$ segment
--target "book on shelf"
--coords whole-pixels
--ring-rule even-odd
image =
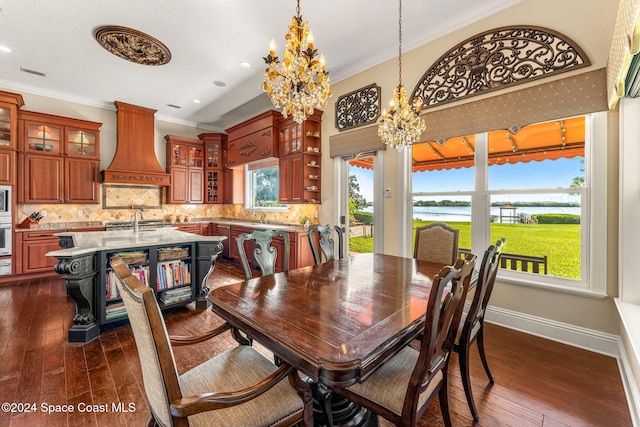
[[[105,312],[105,317],[107,320],[122,316],[122,315],[126,314],[126,309],[124,305],[125,304],[121,302],[119,303],[107,305]]]
[[[163,304],[168,304],[180,302],[190,300],[192,296],[192,291],[190,286],[182,286],[184,287],[170,289],[162,293],[160,300]]]
[[[156,290],[161,291],[172,288],[191,284],[190,264],[183,261],[170,261],[166,262],[160,262],[157,266],[157,279]]]
[[[109,270],[105,279],[106,297],[108,299],[115,299],[120,297],[120,294],[116,285],[115,273],[111,270]],[[149,280],[149,266],[137,266],[135,267],[130,267],[132,275],[136,276],[143,285],[148,286]]]

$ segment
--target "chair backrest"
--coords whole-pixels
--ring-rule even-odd
[[[453,265],[458,257],[458,246],[459,230],[451,227],[441,222],[435,222],[425,226],[416,228],[414,251],[413,255],[415,259],[440,263],[447,265]]]
[[[343,231],[341,227],[337,226],[333,227],[329,225],[324,226],[318,225],[314,225],[309,229],[308,234],[309,242],[314,259],[315,264],[321,264],[323,255],[325,262],[335,259],[335,250],[334,241],[331,237],[331,231],[335,230],[338,240],[338,259],[344,258],[343,241]],[[318,244],[321,250],[318,250],[315,237],[317,235],[318,237]]]
[[[486,308],[494,286],[497,273],[500,263],[500,259],[507,241],[503,238],[497,241],[495,245],[491,245],[485,252],[482,261],[475,290],[475,294],[468,312],[465,318],[465,322],[460,335],[460,340],[472,340],[479,329],[476,325],[483,320]]]
[[[134,336],[141,364],[145,391],[151,410],[155,419],[161,421],[163,425],[170,426],[174,424],[169,408],[169,402],[182,398],[174,357],[163,318],[152,289],[142,284],[130,271],[127,265],[119,258],[115,258],[110,261],[115,275],[115,281],[125,306]]]
[[[282,230],[253,230],[252,233],[248,233],[240,234],[236,239],[239,254],[246,279],[251,279],[252,275],[251,270],[245,250],[244,242],[248,240],[253,241],[253,258],[260,268],[263,276],[275,274],[277,250],[272,244],[273,238],[277,236],[283,237],[284,247],[282,255],[283,267],[283,271],[288,271],[289,267],[290,249],[290,242],[288,233]]]
[[[420,399],[421,394],[427,390],[431,381],[439,372],[447,369],[449,357],[460,319],[463,306],[460,302],[466,296],[472,272],[476,262],[476,256],[471,254],[464,260],[458,259],[454,266],[445,266],[434,278],[427,307],[425,327],[417,363],[412,373],[404,403],[402,414],[402,419],[415,419],[422,405],[426,403]]]

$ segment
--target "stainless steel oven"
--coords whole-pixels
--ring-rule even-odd
[[[11,218],[12,209],[11,208],[11,186],[0,186],[0,218]]]
[[[12,225],[10,217],[6,221],[4,218],[0,218],[0,256],[6,256],[12,254]]]

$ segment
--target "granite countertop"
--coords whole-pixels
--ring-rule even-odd
[[[53,251],[46,254],[48,256],[62,256],[66,257],[92,253],[100,251],[125,248],[144,247],[158,245],[166,245],[204,241],[221,241],[227,238],[223,236],[202,236],[180,231],[172,227],[166,227],[145,231],[141,231],[136,234],[129,230],[104,231],[82,232],[62,232],[54,234],[57,236],[67,236],[72,238],[75,246],[72,248]]]
[[[214,217],[212,218],[193,218],[190,222],[171,223],[167,221],[159,220],[144,220],[155,227],[153,231],[162,227],[169,228],[181,225],[211,223],[240,226],[258,229],[271,229],[295,232],[306,231],[302,225],[293,223],[272,223],[274,222],[261,223],[245,219],[235,218]],[[35,228],[14,228],[14,232],[42,231],[71,230],[79,230],[90,228],[98,228],[122,225],[124,226],[131,221],[112,220],[114,221],[100,221],[66,222],[41,223]]]

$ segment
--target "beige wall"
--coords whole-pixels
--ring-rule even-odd
[[[581,46],[591,61],[591,66],[573,73],[578,73],[606,67],[618,2],[606,0],[564,0],[560,2],[553,0],[525,0],[520,3],[491,17],[446,35],[428,44],[403,54],[403,82],[409,94],[427,69],[444,53],[457,44],[472,36],[497,27],[513,25],[532,25],[544,27],[560,32]],[[617,112],[610,112],[609,120],[608,200],[600,202],[608,204],[608,298],[596,299],[505,283],[497,283],[491,302],[493,306],[608,333],[619,334],[619,320],[611,297],[617,296],[617,206],[618,180],[617,155],[618,134]],[[382,106],[386,106],[398,81],[397,57],[352,77],[333,84],[334,95],[325,111],[323,119],[323,189],[334,189],[334,162],[329,157],[329,137],[339,133],[335,126],[335,101],[342,95],[372,83],[381,86]],[[385,151],[384,187],[394,189],[393,198],[384,198],[384,253],[399,254],[398,239],[398,204],[400,195],[398,191],[398,156],[396,150],[390,149]],[[330,213],[332,217],[325,222],[335,223],[335,198],[331,195],[323,200],[322,211]],[[380,22],[382,28],[389,27],[390,37],[394,37],[395,17],[389,17],[388,26]],[[520,85],[511,90],[522,89],[525,85]],[[469,99],[473,101],[483,98],[479,96]],[[552,78],[564,78],[569,73]],[[505,93],[499,90],[493,94]]]

